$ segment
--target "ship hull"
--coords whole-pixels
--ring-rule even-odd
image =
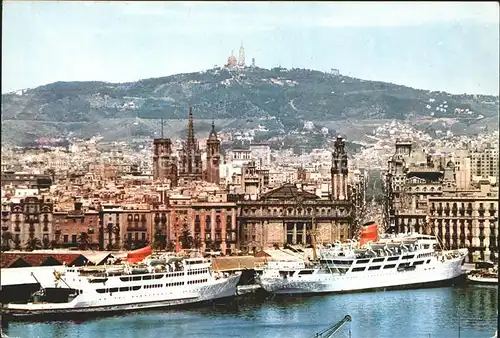
[[[257,281],[267,292],[275,294],[304,294],[327,293],[341,293],[388,289],[415,288],[428,285],[433,285],[450,282],[463,276],[461,266],[463,258],[448,261],[444,263],[427,267],[420,266],[411,271],[400,271],[392,269],[394,271],[371,272],[366,272],[362,273],[354,272],[346,274],[315,274],[310,277],[294,278],[288,278],[288,279],[275,277],[267,278],[261,276],[257,277]]]
[[[122,312],[138,311],[158,309],[181,306],[200,304],[220,300],[229,299],[236,296],[238,283],[241,275],[237,275],[228,278],[224,281],[205,286],[198,294],[193,292],[183,292],[184,295],[179,295],[165,299],[140,302],[125,302],[118,304],[88,306],[84,302],[80,302],[40,304],[9,304],[2,309],[2,315],[12,320],[19,319],[39,320],[58,319],[65,317],[84,317],[97,315],[114,314]]]
[[[450,279],[439,281],[435,281],[418,283],[399,285],[388,286],[382,287],[373,287],[361,289],[352,290],[334,291],[321,291],[305,292],[299,289],[288,291],[280,292],[275,292],[265,291],[268,295],[271,294],[277,296],[294,296],[305,297],[309,296],[322,295],[337,294],[360,293],[376,292],[385,291],[408,290],[425,289],[443,287],[457,285],[465,285],[466,279],[464,275],[462,275],[457,277]]]

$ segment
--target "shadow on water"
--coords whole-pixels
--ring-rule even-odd
[[[164,308],[148,309],[132,311],[106,312],[93,313],[91,312],[75,314],[59,315],[48,317],[9,318],[2,321],[2,327],[8,327],[10,323],[22,322],[25,323],[37,323],[49,321],[53,323],[69,323],[78,325],[88,322],[114,318],[121,318],[128,319],[132,317],[152,315],[167,315],[171,313],[178,313],[179,311],[207,316],[216,317],[226,314],[230,315],[237,314],[243,311],[247,312],[252,309],[256,309],[265,306],[280,308],[284,309],[298,307],[303,307],[315,302],[319,299],[328,297],[333,295],[289,296],[282,296],[276,297],[267,294],[256,297],[240,297],[232,299],[227,299],[203,303],[182,305]]]
[[[263,297],[245,297],[213,304],[194,305],[181,307],[96,316],[80,319],[69,319],[46,323],[29,322],[25,323],[12,322],[4,332],[11,337],[108,337],[112,338],[187,337],[308,337],[334,324],[348,314],[354,319],[349,325],[353,337],[371,338],[398,337],[458,337],[459,329],[462,337],[492,337],[496,327],[498,300],[498,290],[496,286],[462,286],[412,290],[330,295]]]
[[[67,314],[65,315],[57,314],[49,316],[23,317],[12,318],[5,316],[2,317],[2,328],[8,328],[10,323],[40,323],[49,321],[52,323],[60,323],[83,324],[88,322],[114,318],[126,318],[130,317],[176,313],[182,311],[187,313],[191,312],[208,313],[236,313],[238,310],[238,301],[235,299],[224,299],[213,301],[200,303],[179,305],[162,308],[157,308],[137,310],[130,310],[106,312],[91,312]]]

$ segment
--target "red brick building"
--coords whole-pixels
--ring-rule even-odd
[[[94,247],[98,245],[99,241],[98,229],[99,227],[99,213],[93,210],[83,211],[81,202],[76,202],[74,205],[74,210],[69,211],[53,211],[53,217],[54,243],[63,247],[76,247],[84,241],[87,242],[89,247]],[[80,235],[85,232],[88,235]]]

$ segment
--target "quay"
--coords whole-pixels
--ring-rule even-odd
[[[53,282],[54,278],[53,272],[65,264],[69,266],[102,265],[108,262],[108,260],[124,256],[124,253],[118,252],[84,251],[56,250],[38,250],[33,252],[17,251],[13,251],[3,252],[1,256],[0,282],[1,287],[0,292],[0,299],[2,303],[21,301],[28,299],[33,292],[37,291],[40,287],[40,283],[46,284]]]

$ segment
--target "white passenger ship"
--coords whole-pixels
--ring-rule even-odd
[[[256,280],[266,291],[276,294],[298,294],[344,292],[383,288],[414,287],[424,284],[447,281],[463,275],[461,267],[467,254],[467,249],[451,250],[438,250],[438,242],[434,236],[415,234],[387,236],[375,243],[369,244],[367,249],[356,249],[357,244],[354,240],[348,245],[337,244],[320,252],[320,261],[302,266],[286,267],[284,263],[273,262],[274,266],[268,265],[261,271],[257,273]]]
[[[202,302],[235,296],[241,273],[237,273],[230,275],[211,272],[211,262],[203,258],[182,258],[163,255],[156,258],[147,257],[141,264],[133,265],[127,264],[103,267],[64,267],[62,271],[54,271],[54,280],[52,284],[42,285],[40,289],[27,304],[7,304],[2,309],[3,314],[14,316],[61,315],[61,314],[111,312],[156,308]]]

